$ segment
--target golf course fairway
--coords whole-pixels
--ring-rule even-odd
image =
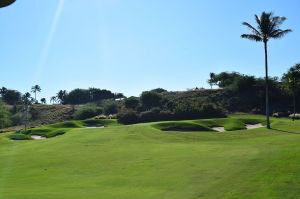
[[[42,140],[31,140],[15,141],[9,139],[10,133],[0,134],[0,199],[181,199],[220,198],[225,199],[240,198],[273,198],[300,198],[300,121],[293,122],[287,119],[272,119],[272,131],[265,128],[221,132],[209,131],[163,131],[155,127],[154,123],[125,126],[120,125],[110,126],[103,128],[75,128],[60,136]],[[261,116],[248,116],[253,118]],[[198,124],[202,124],[199,119]]]

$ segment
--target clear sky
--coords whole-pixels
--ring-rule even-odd
[[[0,10],[0,66],[1,70],[0,85],[25,92],[30,90],[32,85],[39,84],[43,90],[39,97],[49,97],[55,94],[59,89],[67,89],[95,87],[123,93],[128,96],[133,95],[139,95],[142,91],[160,87],[170,90],[184,90],[195,87],[208,87],[207,82],[209,72],[235,71],[246,74],[258,76],[264,76],[264,57],[262,44],[241,39],[240,35],[249,31],[240,24],[244,21],[254,24],[254,14],[259,14],[263,11],[272,11],[277,15],[287,16],[288,20],[284,23],[283,28],[292,28],[294,32],[279,40],[270,42],[270,75],[275,76],[280,76],[291,66],[300,61],[300,39],[299,35],[300,25],[300,0],[282,0],[270,1],[252,0],[246,1],[234,0],[87,0],[18,0],[11,6]]]

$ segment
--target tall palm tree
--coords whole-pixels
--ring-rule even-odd
[[[267,124],[267,128],[270,129],[270,123],[269,114],[270,116],[269,107],[268,82],[268,48],[267,44],[270,39],[277,39],[281,38],[287,34],[288,33],[292,31],[291,29],[281,30],[280,27],[286,19],[285,17],[274,16],[272,12],[268,13],[267,12],[263,12],[259,18],[256,14],[255,19],[257,24],[257,28],[256,28],[248,23],[247,22],[243,22],[242,24],[249,28],[251,32],[251,34],[242,34],[241,37],[244,38],[254,41],[259,42],[263,42],[264,44],[265,58],[265,71],[266,93],[266,110]]]
[[[57,94],[57,98],[62,105],[65,101],[65,99],[67,95],[67,91],[65,90],[60,90]]]
[[[208,82],[212,90],[212,87],[214,83],[213,80],[214,82],[214,77],[216,76],[215,73],[211,72],[209,75],[210,78],[209,79],[207,82]]]
[[[31,91],[31,92],[35,94],[35,99],[34,97],[35,103],[37,103],[36,98],[36,96],[37,92],[41,92],[41,87],[38,85],[34,85],[36,86],[32,86]]]

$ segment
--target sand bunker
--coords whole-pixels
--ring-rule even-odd
[[[85,127],[89,129],[102,128],[106,128],[103,126],[98,126],[100,127],[94,126],[87,126],[89,127]]]
[[[246,128],[249,129],[253,129],[265,127],[260,123],[256,124],[246,124]]]
[[[225,132],[225,128],[223,127],[210,127],[211,129],[219,132]]]
[[[36,135],[32,135],[31,138],[35,140],[39,140],[46,139],[46,137]]]

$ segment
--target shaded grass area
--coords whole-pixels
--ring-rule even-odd
[[[33,139],[31,137],[32,135],[36,135],[41,136],[46,138],[50,138],[65,134],[67,132],[75,128],[95,127],[99,127],[103,126],[106,127],[111,126],[115,126],[119,125],[116,120],[102,119],[87,119],[89,120],[84,120],[68,121],[44,126],[27,130],[28,131],[18,131],[14,133],[9,135],[10,139],[15,140],[29,140]]]
[[[152,126],[163,131],[212,131],[211,129],[205,126],[191,122],[163,122],[161,123],[155,124]]]
[[[58,139],[47,139],[40,142],[13,142],[7,139],[4,135],[0,135],[0,198],[25,199],[79,199],[83,198],[96,199],[100,198],[111,199],[151,199],[155,198],[170,199],[206,199],[215,198],[230,199],[234,198],[245,199],[263,198],[268,199],[292,199],[300,197],[300,144],[300,121],[293,121],[278,119],[272,119],[272,128],[278,130],[268,130],[264,128],[249,130],[232,131],[227,133],[217,133],[213,132],[199,133],[195,132],[187,133],[166,133],[153,127],[154,124],[144,124],[125,126],[114,126],[102,129],[92,129],[76,128]],[[212,121],[203,120],[207,123]]]

